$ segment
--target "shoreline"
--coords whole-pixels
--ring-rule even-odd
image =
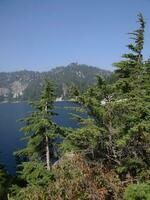
[[[6,103],[10,103],[10,104],[16,104],[16,103],[27,103],[31,101],[2,101],[2,102],[0,102],[0,104],[6,104]],[[54,102],[63,102],[66,101],[66,102],[74,102],[74,100],[73,99],[59,100],[56,99]],[[35,101],[33,100],[33,101]],[[32,101],[32,100],[31,100]]]

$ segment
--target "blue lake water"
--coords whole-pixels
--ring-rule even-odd
[[[0,104],[0,161],[4,163],[7,169],[10,173],[14,173],[16,164],[14,159],[13,152],[23,147],[24,147],[25,143],[20,139],[23,135],[19,130],[22,126],[21,122],[17,122],[17,120],[22,118],[26,116],[31,112],[31,108],[28,104],[24,103],[6,103],[4,104]],[[74,103],[65,101],[61,101],[63,102],[57,102],[55,103],[56,109],[55,111],[59,114],[58,115],[53,117],[54,122],[55,122],[59,125],[65,127],[69,127],[74,128],[78,127],[78,126],[77,122],[73,120],[70,114],[71,111],[66,109],[66,107],[70,107],[70,106],[74,107],[75,105]]]

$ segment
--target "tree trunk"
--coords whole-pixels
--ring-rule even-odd
[[[50,157],[49,144],[49,139],[47,135],[46,138],[46,167],[49,172],[51,168],[50,165]]]
[[[49,172],[51,168],[50,163],[50,156],[49,143],[49,139],[47,135],[45,136],[46,142],[46,167]],[[48,112],[47,103],[46,101],[45,111]],[[46,128],[46,130],[47,130],[47,129]]]
[[[111,107],[108,106],[108,113],[109,117],[108,121],[109,119],[108,123],[108,127],[107,125],[108,129],[108,132],[109,136],[108,134],[109,142],[109,149],[111,153],[114,158],[114,160],[117,164],[118,162],[118,165],[121,165],[121,163],[119,159],[118,160],[117,152],[115,150],[113,142],[113,137],[112,139],[113,135],[113,131],[112,120],[112,112]]]

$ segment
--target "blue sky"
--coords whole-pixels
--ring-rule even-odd
[[[13,71],[25,69],[30,70],[46,71],[56,66],[66,65],[72,62],[82,63],[97,66],[104,69],[113,69],[112,63],[120,60],[122,54],[128,51],[126,46],[129,42],[129,37],[126,33],[133,31],[138,27],[136,15],[140,10],[143,14],[147,23],[146,26],[144,56],[146,60],[150,55],[150,0],[0,0],[0,71]]]

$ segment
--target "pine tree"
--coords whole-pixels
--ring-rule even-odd
[[[79,91],[76,85],[72,83],[70,87],[68,89],[68,94],[69,98],[74,99],[76,100],[79,95]]]
[[[116,115],[115,108],[116,105],[113,100],[113,87],[107,84],[103,78],[99,74],[97,77],[97,81],[96,85],[91,87],[81,96],[79,96],[78,101],[87,111],[89,116],[92,117],[86,119],[78,118],[82,127],[69,133],[64,142],[71,143],[72,148],[80,150],[84,152],[88,152],[89,156],[94,158],[96,156],[100,157],[102,162],[110,165],[114,165],[120,163],[117,153],[115,145],[113,140],[116,134],[116,128],[118,121],[118,115]]]
[[[142,52],[144,40],[144,33],[145,23],[142,14],[138,14],[138,20],[141,27],[132,34],[135,36],[135,44],[128,45],[129,49],[132,50],[132,54],[126,54],[123,56],[127,59],[116,64],[118,68],[115,73],[119,76],[117,82],[112,86],[108,85],[101,77],[97,76],[97,84],[89,89],[85,94],[78,98],[80,103],[87,109],[88,113],[93,119],[93,126],[85,126],[85,127],[67,137],[72,143],[82,150],[86,148],[89,149],[94,144],[93,153],[108,167],[117,170],[122,179],[126,179],[126,176],[131,176],[137,180],[142,180],[146,179],[146,173],[148,176],[148,169],[150,165],[149,153],[150,139],[149,133],[150,131],[150,115],[149,91],[148,86],[150,81],[148,70],[149,63],[144,64],[142,57]]]
[[[117,100],[121,105],[120,109],[116,108],[122,115],[120,119],[120,122],[123,118],[122,124],[120,127],[120,132],[116,141],[119,148],[121,152],[121,163],[122,167],[118,168],[119,171],[125,173],[130,173],[137,181],[146,179],[146,173],[148,175],[148,169],[150,165],[149,153],[150,139],[149,133],[150,131],[150,124],[149,126],[150,116],[149,89],[150,81],[149,83],[150,77],[149,70],[149,66],[148,62],[144,63],[142,53],[144,41],[144,34],[145,22],[141,13],[138,13],[138,21],[140,25],[140,28],[132,33],[130,34],[134,36],[134,44],[129,44],[128,48],[133,52],[122,56],[127,59],[114,65],[118,68],[115,73],[118,75],[118,81],[116,82],[116,86]]]
[[[139,82],[140,80],[143,67],[143,62],[142,64],[143,59],[142,50],[143,50],[144,40],[145,22],[142,13],[139,13],[138,16],[138,22],[140,26],[139,29],[136,30],[131,33],[128,33],[132,36],[131,38],[134,42],[127,45],[128,49],[132,52],[131,53],[127,53],[122,56],[124,59],[123,61],[116,63],[114,63],[114,66],[117,67],[116,73],[119,79],[117,82],[116,86],[120,89],[123,94],[129,93],[130,92],[136,88],[139,87]]]
[[[30,161],[39,161],[46,165],[47,170],[50,170],[51,166],[51,162],[54,151],[54,142],[56,137],[57,137],[59,127],[58,129],[57,125],[52,121],[52,116],[56,114],[53,110],[54,106],[54,92],[52,84],[48,81],[45,84],[43,92],[39,101],[31,103],[32,107],[33,107],[33,111],[30,116],[23,119],[22,121],[26,123],[26,125],[21,129],[25,134],[28,141],[27,146],[26,148],[18,152],[17,155],[22,155],[26,157]]]

